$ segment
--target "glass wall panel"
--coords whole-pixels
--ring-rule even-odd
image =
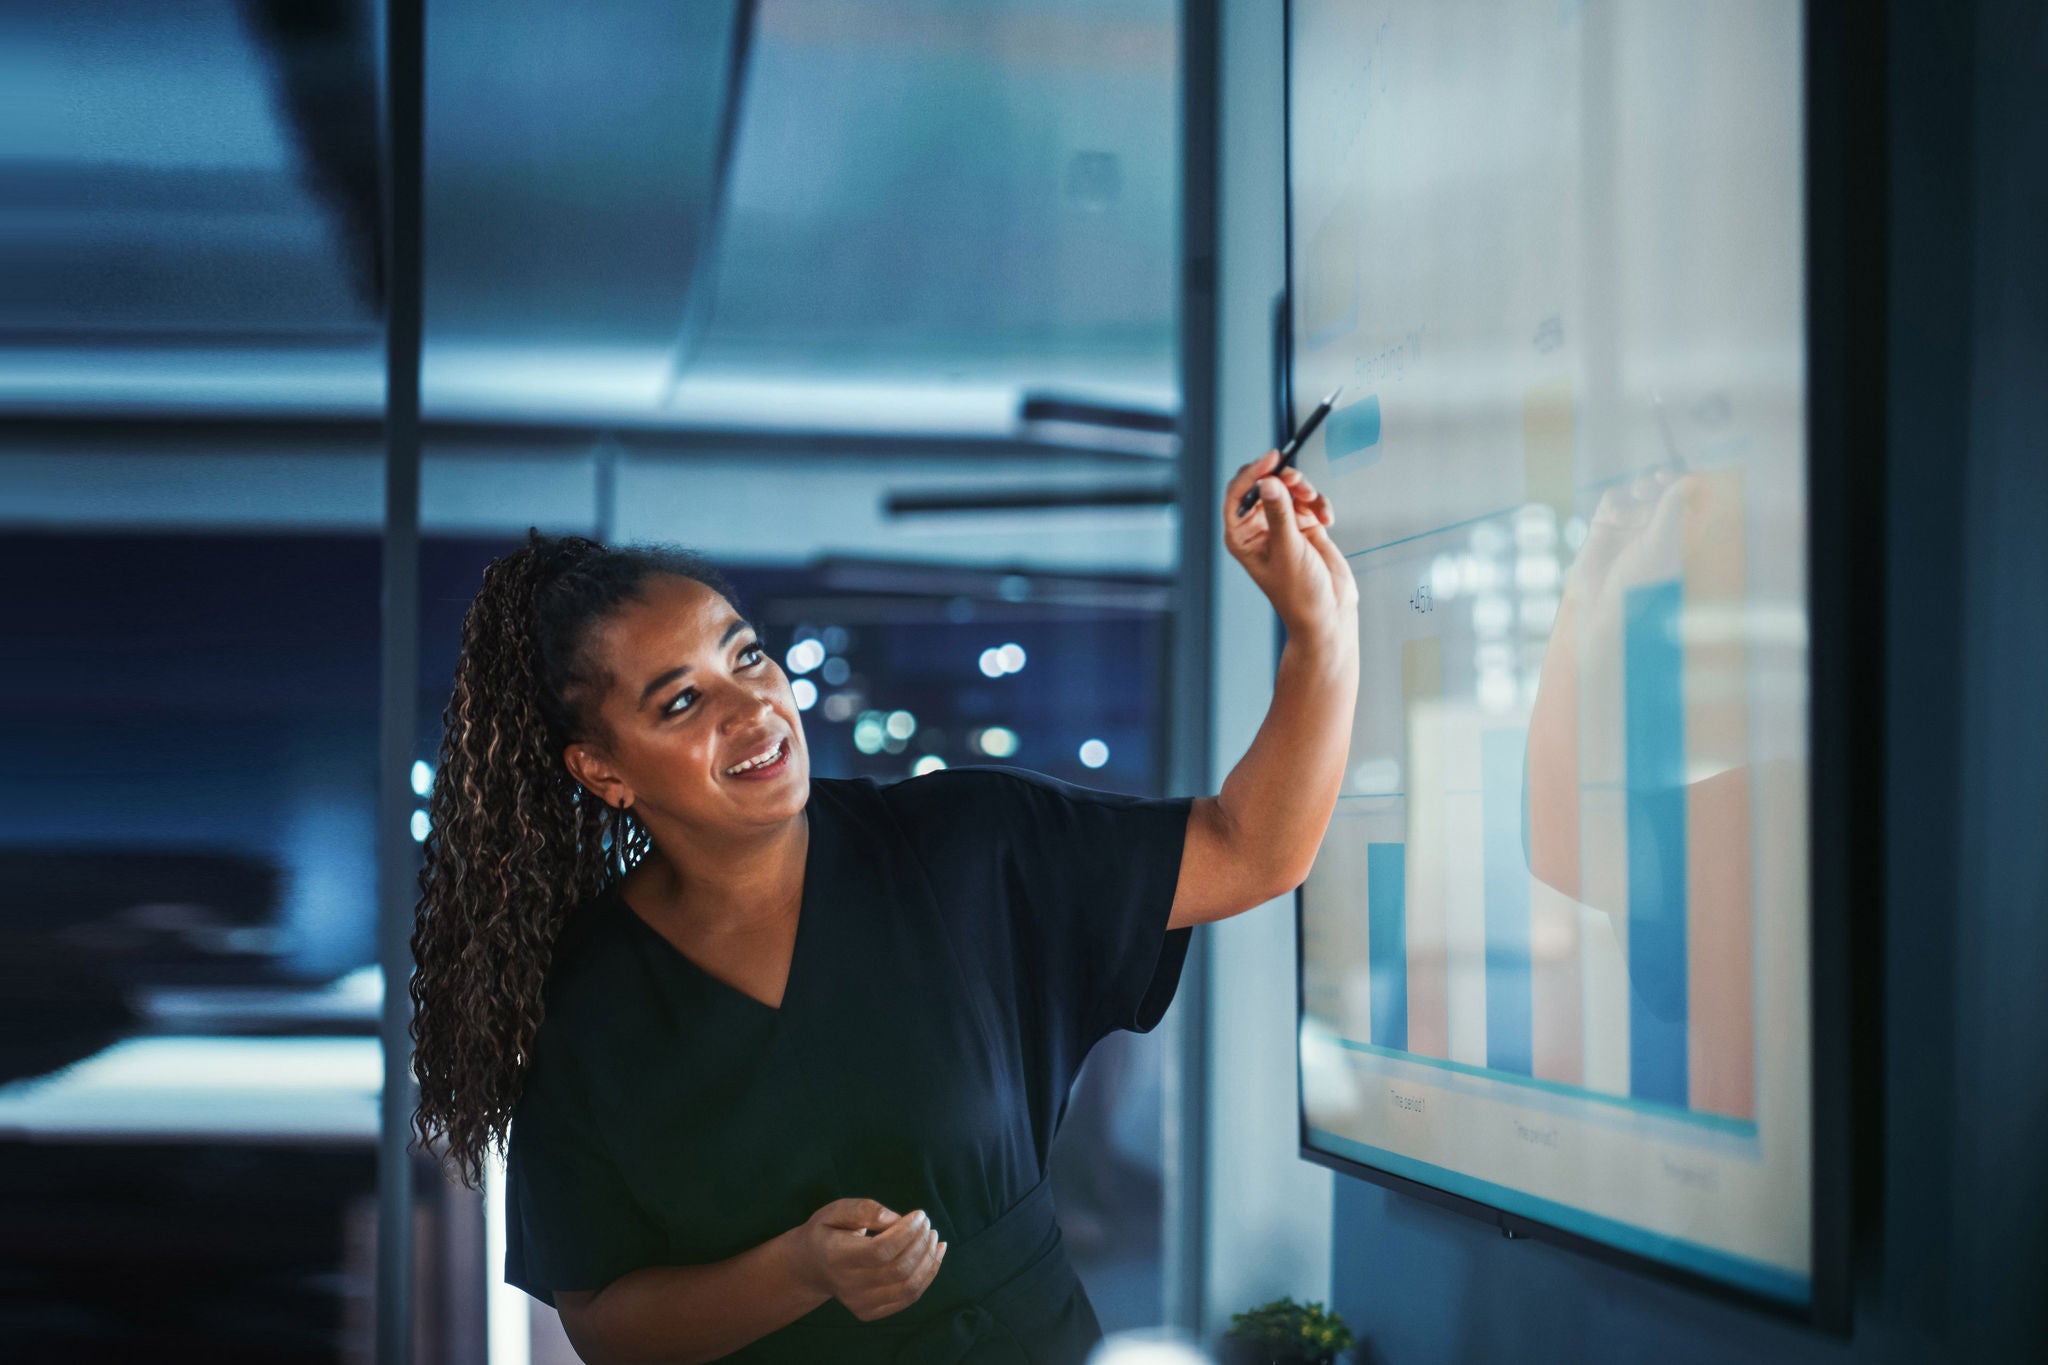
[[[724,569],[797,693],[814,775],[909,782],[938,765],[1012,764],[1103,790],[1163,795],[1176,530],[1177,7],[1170,3],[800,3],[556,6],[451,0],[429,9],[420,757],[431,766],[453,684],[462,618],[487,565],[539,531],[695,549]],[[1106,1329],[1160,1321],[1161,1034],[1113,1034],[1091,1053],[1070,1100],[1051,1166],[1066,1243]],[[554,1311],[502,1282],[502,1171],[484,1200],[491,1340],[540,1358],[567,1349]]]
[[[381,979],[374,950],[381,484],[376,11],[368,2],[93,0],[0,10],[0,280],[0,567],[9,612],[0,675],[0,1301],[0,1354],[11,1360],[345,1361],[369,1358],[374,1302]],[[418,1239],[428,1264],[454,1253],[443,1210],[423,1183]],[[433,1358],[448,1300],[423,1276],[421,1358]]]

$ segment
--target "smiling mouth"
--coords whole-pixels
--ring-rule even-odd
[[[732,777],[743,776],[762,769],[775,767],[788,756],[787,740],[779,738],[771,749],[753,759],[725,770],[725,775]]]

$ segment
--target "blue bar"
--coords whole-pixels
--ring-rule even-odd
[[[1487,1065],[1491,1070],[1533,1075],[1533,1009],[1530,942],[1531,926],[1530,876],[1524,837],[1526,793],[1525,778],[1526,731],[1522,729],[1489,729],[1482,733],[1482,833],[1484,868],[1486,1019]]]
[[[1629,894],[1628,956],[1631,981],[1631,1093],[1636,1097],[1684,1107],[1689,1101],[1687,1018],[1687,856],[1681,642],[1678,635],[1683,586],[1676,580],[1628,590],[1624,603],[1624,710]]]
[[[1377,393],[1333,409],[1324,424],[1326,457],[1332,461],[1378,446],[1381,435],[1381,411]]]
[[[1370,982],[1370,1042],[1406,1052],[1408,1037],[1408,1015],[1406,985],[1405,900],[1405,846],[1400,843],[1369,843],[1367,847],[1368,919]]]

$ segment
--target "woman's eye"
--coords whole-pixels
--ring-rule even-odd
[[[664,709],[664,715],[672,716],[681,714],[689,709],[695,694],[695,689],[686,689]],[[766,660],[765,649],[756,641],[742,649],[741,655],[743,659],[750,655],[761,656],[753,663],[743,665],[749,667]]]

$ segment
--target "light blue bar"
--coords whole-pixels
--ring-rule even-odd
[[[1326,455],[1332,461],[1378,447],[1381,436],[1381,420],[1380,403],[1377,394],[1371,394],[1355,402],[1333,409],[1324,424]],[[1371,461],[1356,461],[1360,464]]]
[[[1811,1303],[1811,1277],[1800,1272],[1664,1234],[1358,1142],[1312,1126],[1307,1130],[1311,1147],[1531,1219],[1617,1248],[1696,1273],[1775,1300],[1801,1306]]]
[[[1533,1007],[1530,948],[1531,910],[1528,866],[1524,840],[1526,790],[1524,780],[1526,731],[1522,729],[1490,729],[1482,734],[1482,837],[1484,868],[1484,896],[1487,1066],[1491,1070],[1533,1075]]]
[[[1682,584],[1675,580],[1628,590],[1624,600],[1624,720],[1629,892],[1628,955],[1632,988],[1630,1010],[1630,1090],[1636,1097],[1678,1106],[1689,1104],[1687,916],[1687,852],[1681,645],[1678,631],[1683,602]]]
[[[1370,982],[1371,1042],[1406,1053],[1408,1038],[1408,1013],[1406,983],[1405,904],[1405,846],[1400,843],[1368,843],[1367,850],[1368,914]]]

